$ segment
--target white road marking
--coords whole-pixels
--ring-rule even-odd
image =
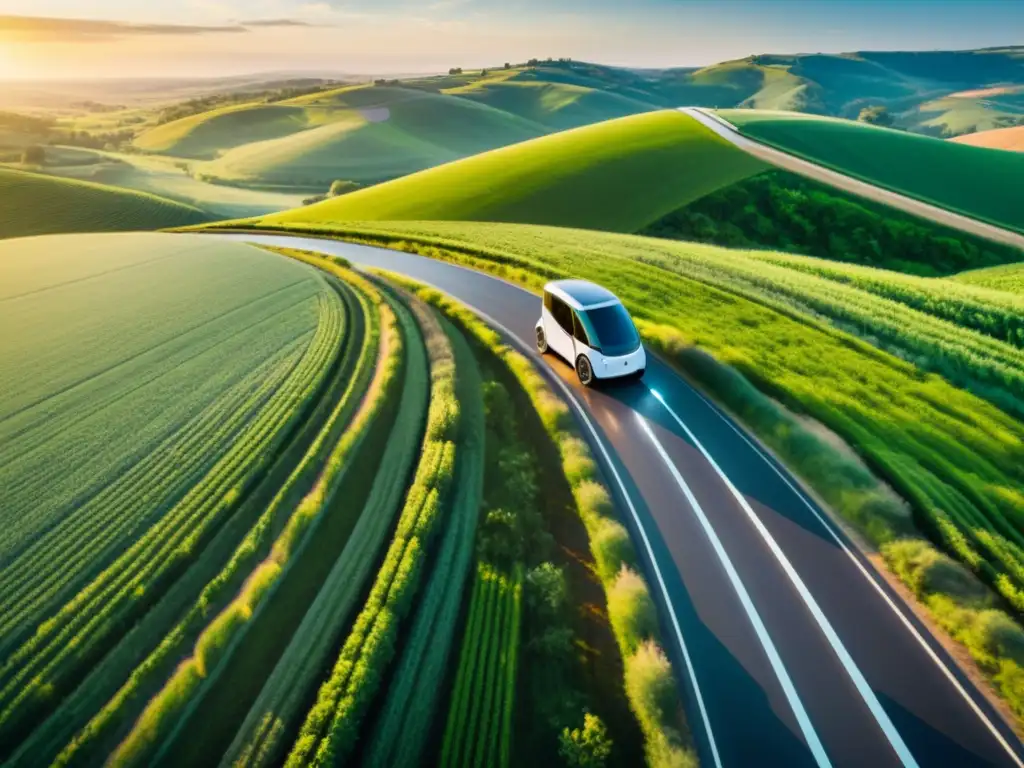
[[[637,413],[637,419],[686,498],[693,512],[697,518],[743,607],[796,718],[799,727],[810,750],[819,766],[831,766],[830,761],[780,656],[755,606],[717,534],[692,491],[642,415]]]
[[[747,516],[781,567],[814,619],[856,688],[903,765],[909,768],[917,768],[917,763],[863,675],[804,583],[775,540],[746,500],[691,430],[658,392],[649,390],[679,425],[719,476]]]
[[[1024,763],[1003,736],[997,727],[967,692],[948,665],[944,663],[910,620],[885,591],[877,580],[837,533],[832,522],[817,509],[803,490],[781,471],[775,463],[758,444],[752,441],[741,429],[722,413],[714,403],[701,392],[694,390],[697,395],[706,402],[716,415],[751,447],[797,496],[818,520],[895,614],[930,658],[940,669],[953,686],[996,739],[1017,766],[1024,768]]]

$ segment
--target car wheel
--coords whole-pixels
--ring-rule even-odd
[[[576,370],[580,383],[585,387],[589,387],[593,384],[594,376],[591,364],[588,358],[584,355],[579,355],[576,361]]]
[[[536,342],[538,353],[545,354],[548,350],[548,344],[544,330],[542,327],[536,327]]]
[[[634,380],[638,381],[642,379],[646,371],[645,367],[636,371],[632,376]]]

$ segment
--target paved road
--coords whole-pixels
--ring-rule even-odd
[[[741,134],[733,125],[712,111],[700,108],[687,107],[680,110],[746,152],[772,165],[946,226],[994,241],[1024,249],[1024,235],[973,219],[950,211],[856,179],[754,140]]]
[[[661,362],[652,359],[644,382],[595,390],[580,388],[569,366],[548,356],[541,367],[573,404],[585,432],[595,446],[631,528],[661,610],[666,646],[687,696],[688,715],[705,766],[940,766],[1021,765],[1021,744],[932,639],[843,536],[785,474],[707,400]],[[540,306],[538,297],[493,277],[418,256],[327,240],[243,235],[248,241],[294,246],[343,256],[356,264],[389,269],[433,285],[472,307],[533,357],[533,328]]]

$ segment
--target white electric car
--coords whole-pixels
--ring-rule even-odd
[[[584,280],[562,280],[548,283],[544,288],[542,314],[536,325],[537,348],[542,354],[550,350],[574,366],[580,381],[585,386],[590,386],[597,380],[627,377],[640,378],[646,369],[646,355],[634,323],[619,299],[605,288]]]

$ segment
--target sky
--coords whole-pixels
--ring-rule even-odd
[[[272,71],[310,71],[355,74],[403,74],[444,71],[453,66],[478,67],[552,56],[634,67],[699,66],[759,53],[959,49],[1024,44],[1024,0],[152,0],[0,0],[0,79],[184,76],[219,76]]]

